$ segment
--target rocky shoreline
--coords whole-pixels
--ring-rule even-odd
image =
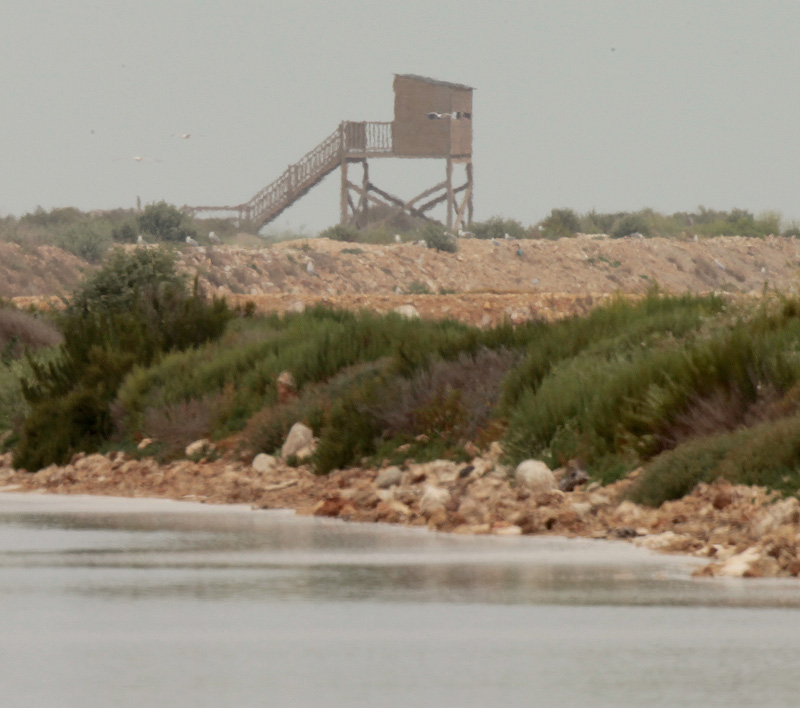
[[[314,475],[309,465],[288,465],[285,459],[261,454],[249,462],[215,449],[205,442],[198,446],[205,458],[162,464],[147,456],[137,460],[122,453],[78,455],[66,466],[50,466],[32,474],[11,468],[11,454],[0,455],[0,491],[166,498],[219,504],[248,503],[255,509],[294,509],[298,514],[334,517],[348,521],[377,522],[426,527],[443,532],[505,536],[536,534],[623,540],[660,552],[689,554],[709,560],[695,575],[739,577],[797,577],[800,572],[800,502],[795,498],[783,499],[763,488],[732,485],[724,481],[699,485],[691,494],[655,509],[639,506],[624,498],[639,472],[608,486],[586,482],[570,468],[550,471],[541,463],[529,461],[512,470],[501,463],[502,450],[496,442],[486,451],[475,450],[470,464],[441,460],[424,463],[409,461],[400,466],[338,470],[325,477]]]

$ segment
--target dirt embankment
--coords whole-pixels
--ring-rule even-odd
[[[724,237],[694,241],[653,238],[610,239],[603,236],[583,236],[555,241],[504,241],[460,240],[457,254],[438,252],[410,243],[373,246],[314,239],[285,242],[259,249],[229,247],[181,247],[178,266],[190,275],[198,274],[203,290],[237,301],[253,300],[260,310],[287,311],[319,302],[347,308],[388,311],[402,305],[413,305],[423,317],[450,317],[481,326],[503,320],[550,319],[568,314],[580,314],[615,293],[641,294],[656,282],[666,292],[758,294],[767,285],[787,293],[798,285],[800,245],[795,239],[778,237],[763,239]],[[0,297],[15,297],[22,305],[59,295],[68,295],[91,266],[54,247],[24,248],[4,242],[0,247]]]

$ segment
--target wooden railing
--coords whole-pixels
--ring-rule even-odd
[[[261,190],[247,202],[233,206],[214,206],[184,207],[185,211],[193,215],[202,212],[236,212],[238,219],[252,221],[261,226],[268,223],[305,194],[345,160],[392,154],[392,124],[388,122],[358,122],[344,121],[334,132],[296,163],[288,167],[280,177]]]
[[[343,134],[343,145],[345,153],[350,156],[391,154],[393,149],[392,134],[392,122],[353,122],[349,121],[343,123],[341,127]]]

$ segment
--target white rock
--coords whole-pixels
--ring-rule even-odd
[[[154,440],[150,438],[145,438],[141,440],[137,446],[138,451],[139,450],[143,450],[154,443]]]
[[[587,502],[572,502],[571,506],[573,510],[580,518],[584,518],[590,515],[592,510],[592,505]]]
[[[263,453],[259,453],[253,460],[252,465],[252,469],[257,472],[263,474],[271,472],[277,464],[277,459],[270,455]]]
[[[630,500],[625,500],[618,505],[616,509],[616,517],[626,524],[632,525],[643,517],[642,509]]]
[[[540,461],[531,459],[521,462],[515,469],[514,476],[518,486],[525,488],[534,493],[548,491],[557,487],[556,481],[552,472],[546,464]]]
[[[420,511],[423,515],[428,516],[432,514],[439,509],[443,509],[445,504],[450,500],[450,493],[445,489],[429,484],[425,484],[422,495],[420,499],[419,506]]]
[[[490,514],[486,506],[479,501],[471,497],[467,496],[462,501],[458,509],[458,513],[463,519],[466,524],[473,525],[479,525],[488,522]]]
[[[659,534],[654,534],[634,539],[634,544],[652,550],[658,551],[669,550],[675,544],[684,537],[671,531],[666,531]]]
[[[759,560],[761,553],[757,547],[750,547],[744,551],[733,556],[723,563],[716,574],[725,577],[743,577],[750,569],[753,564]]]
[[[406,304],[394,308],[394,312],[395,312],[406,318],[411,319],[415,319],[421,317],[418,311],[412,304]]]
[[[300,460],[304,460],[312,457],[315,451],[317,446],[317,441],[312,439],[312,443],[302,448],[295,453],[295,456]]]
[[[305,448],[311,447],[313,442],[313,431],[307,426],[299,422],[293,425],[281,449],[281,455],[284,459],[293,455],[298,455],[299,452]]]
[[[186,457],[194,457],[200,455],[204,455],[213,450],[213,446],[208,439],[202,439],[190,443],[185,449],[185,453]]]
[[[382,490],[401,483],[402,476],[402,472],[400,468],[396,466],[391,466],[379,472],[376,478],[376,485]]]
[[[499,536],[518,536],[522,534],[522,528],[517,525],[509,525],[507,526],[499,526],[491,528],[491,534]]]
[[[760,537],[782,526],[788,524],[796,524],[800,519],[800,501],[794,497],[790,497],[774,504],[766,509],[764,515],[755,525],[756,532]]]

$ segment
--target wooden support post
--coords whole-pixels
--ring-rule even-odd
[[[468,189],[467,214],[467,224],[471,223],[473,220],[473,195],[474,191],[473,186],[473,167],[471,159],[466,164],[466,169]]]
[[[363,190],[359,204],[359,210],[360,212],[358,224],[359,228],[366,228],[368,225],[368,201],[367,196],[369,189],[369,179],[368,162],[366,158],[364,158],[362,164],[363,168],[362,185]]]
[[[448,231],[452,231],[453,226],[454,204],[454,198],[452,180],[453,165],[452,160],[449,156],[446,163],[446,172],[447,208],[447,219],[446,223]]]
[[[348,188],[348,163],[343,151],[341,159],[341,177],[340,200],[340,223],[345,226],[348,222],[348,203],[349,199]]]

